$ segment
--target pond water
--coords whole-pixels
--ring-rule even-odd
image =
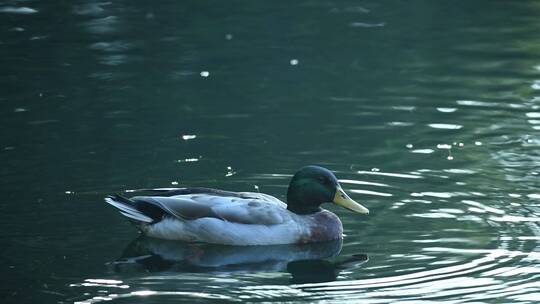
[[[308,1],[159,1],[6,1],[0,2],[0,128],[0,185],[4,196],[0,204],[1,292],[4,303],[96,303],[261,302],[462,303],[531,303],[540,301],[540,44],[537,1]],[[157,241],[138,237],[137,230],[102,200],[105,195],[136,188],[203,186],[239,191],[260,191],[284,199],[290,176],[305,164],[319,164],[334,171],[351,197],[370,209],[370,216],[358,216],[342,209],[327,206],[342,219],[346,235],[343,241],[308,246],[232,247]]]

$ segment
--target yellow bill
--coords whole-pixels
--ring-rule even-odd
[[[351,199],[344,191],[341,187],[337,186],[336,193],[333,200],[334,203],[345,208],[357,213],[362,214],[369,214],[369,210],[365,207]]]

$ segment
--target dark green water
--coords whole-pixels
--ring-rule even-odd
[[[0,2],[0,183],[2,191],[0,206],[0,290],[4,303],[117,303],[270,302],[463,303],[532,303],[540,300],[540,180],[540,43],[537,1],[298,1],[158,1],[11,1]],[[107,194],[145,187],[206,186],[239,191],[260,191],[284,198],[290,175],[303,165],[322,164],[335,172],[351,195],[370,209],[372,214],[364,218],[329,206],[344,222],[346,236],[342,244],[330,244],[322,248],[236,248],[138,240],[136,230],[101,199]],[[287,253],[305,254],[304,261],[288,262]]]

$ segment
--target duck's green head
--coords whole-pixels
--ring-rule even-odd
[[[298,214],[307,214],[317,212],[321,210],[320,205],[324,203],[328,203],[332,202],[357,213],[364,214],[368,214],[369,210],[353,200],[344,192],[334,174],[330,171],[322,167],[312,165],[301,168],[293,177],[289,185],[287,196],[287,209]]]

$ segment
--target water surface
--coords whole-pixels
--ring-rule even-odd
[[[539,273],[540,169],[540,47],[538,19],[540,7],[536,1],[485,1],[313,1],[289,2],[237,1],[165,1],[158,4],[141,1],[93,2],[3,1],[0,5],[0,128],[0,184],[4,193],[0,206],[1,290],[6,303],[96,303],[249,302],[294,302],[429,303],[532,303],[540,299]],[[207,186],[240,191],[261,191],[284,199],[290,175],[306,164],[320,164],[334,171],[353,198],[371,209],[368,218],[329,206],[343,220],[346,236],[343,242],[306,248],[280,246],[263,250],[171,243],[140,239],[133,227],[101,200],[107,194],[143,187]]]

